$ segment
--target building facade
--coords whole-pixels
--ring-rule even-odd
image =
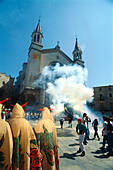
[[[93,108],[95,111],[99,111],[103,113],[103,114],[112,115],[113,115],[113,86],[109,85],[110,86],[106,86],[94,87],[94,95]]]
[[[12,98],[13,86],[14,80],[15,79],[10,76],[8,76],[4,73],[0,73],[0,101],[5,99],[6,98]]]
[[[19,75],[15,84],[14,93],[14,98],[18,99],[24,102],[24,101],[28,100],[29,104],[31,104],[31,105],[35,103],[36,107],[38,105],[42,106],[50,104],[49,103],[46,99],[45,92],[43,89],[33,88],[32,86],[33,82],[37,80],[40,76],[43,68],[46,66],[53,66],[57,63],[59,63],[61,65],[75,64],[75,63],[80,65],[84,67],[84,62],[82,59],[82,52],[78,45],[77,37],[76,40],[75,47],[73,53],[73,60],[72,60],[60,49],[59,42],[57,42],[57,45],[53,48],[47,49],[43,49],[42,41],[43,37],[42,30],[41,32],[40,19],[39,21],[35,31],[32,34],[32,38],[31,43],[29,48],[28,57],[28,62],[23,64],[23,68],[22,71],[19,72]]]

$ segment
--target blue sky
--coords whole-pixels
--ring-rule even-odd
[[[41,28],[44,36],[43,41],[43,48],[54,48],[59,40],[60,44],[61,50],[65,53],[71,58],[75,43],[75,37],[77,34],[79,45],[83,52],[83,60],[85,61],[85,65],[88,70],[88,78],[87,85],[90,87],[108,85],[113,85],[113,33],[112,35],[113,27],[113,0],[0,0],[0,72],[5,73],[13,77],[17,77],[19,72],[22,68],[22,63],[27,62],[28,56],[28,49],[30,45],[31,41],[31,35],[33,31],[36,27],[38,22],[39,17],[41,16]]]

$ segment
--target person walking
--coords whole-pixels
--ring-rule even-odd
[[[95,139],[97,135],[99,141],[100,139],[98,133],[98,121],[99,120],[95,119],[92,124],[93,128],[94,126],[94,132],[95,130],[94,135],[94,139]]]
[[[81,155],[81,156],[85,156],[85,153],[83,145],[84,135],[84,134],[87,130],[86,126],[82,123],[82,119],[78,119],[78,123],[76,127],[76,131],[79,136],[79,143],[80,147],[78,151],[76,152],[78,153],[82,152]]]

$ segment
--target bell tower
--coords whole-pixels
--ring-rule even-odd
[[[27,72],[26,81],[27,87],[31,87],[33,82],[37,79],[39,78],[40,72],[41,59],[42,57],[41,58],[42,54],[42,47],[43,49],[42,42],[43,35],[42,33],[40,24],[40,20],[39,19],[38,24],[36,28],[32,34],[31,43],[29,48],[28,57],[27,71],[25,72]]]
[[[38,24],[35,30],[32,34],[31,47],[33,43],[34,44],[38,46],[37,47],[39,48],[39,50],[43,48],[42,43],[43,33],[42,35],[40,24],[40,20],[39,20]]]
[[[75,49],[74,47],[73,56],[73,63],[75,64],[76,63],[84,67],[84,61],[82,59],[82,52],[80,48],[79,49],[78,40],[76,37]]]

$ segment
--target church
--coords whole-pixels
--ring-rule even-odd
[[[79,47],[77,38],[76,37],[75,47],[73,53],[73,60],[72,60],[60,49],[59,42],[57,42],[57,45],[53,48],[47,49],[43,49],[42,41],[43,37],[43,35],[41,30],[40,19],[35,30],[32,34],[31,44],[30,45],[28,55],[28,62],[23,64],[22,71],[19,72],[19,75],[16,80],[14,90],[14,94],[13,98],[17,100],[19,100],[23,102],[28,101],[29,105],[33,105],[35,107],[40,107],[47,106],[50,104],[48,100],[46,98],[45,92],[43,89],[39,88],[33,88],[32,86],[33,82],[34,82],[40,77],[42,70],[45,66],[55,66],[57,62],[58,63],[62,66],[63,65],[76,64],[74,63],[81,65],[83,68],[84,66],[84,62],[82,59],[82,52],[80,48]]]

